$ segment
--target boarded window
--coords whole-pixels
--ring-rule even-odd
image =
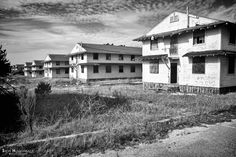
[[[229,43],[234,44],[236,44],[236,27],[231,26],[230,29],[229,42]]]
[[[194,45],[199,44],[205,43],[205,30],[197,30],[193,32],[193,43]]]
[[[123,66],[119,66],[119,73],[123,73]]]
[[[98,60],[98,53],[93,53],[93,58],[94,60]]]
[[[69,73],[69,69],[65,69],[65,74],[68,74]]]
[[[111,66],[107,65],[109,66],[106,66],[106,73],[111,73]]]
[[[228,60],[228,73],[230,74],[234,74],[235,70],[235,58],[233,57],[229,57]]]
[[[204,74],[205,72],[205,57],[194,57],[192,60],[192,73],[195,74]]]
[[[111,60],[111,54],[106,54],[106,60]]]
[[[150,64],[150,73],[158,74],[159,72],[159,59],[158,61],[152,62]]]
[[[81,65],[81,73],[84,73],[84,65]]]
[[[121,53],[119,56],[119,60],[123,60],[123,55]]]
[[[99,73],[99,66],[98,65],[94,65],[93,68],[93,73]]]
[[[131,73],[134,73],[135,71],[135,65],[131,65],[131,70],[130,68]]]
[[[131,55],[131,61],[135,61],[135,55]]]
[[[150,40],[150,50],[154,50],[158,49],[158,39],[153,39],[155,40]]]
[[[56,69],[56,74],[60,74],[60,69]]]

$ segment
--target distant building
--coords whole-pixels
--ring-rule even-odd
[[[43,77],[44,76],[43,61],[44,60],[34,60],[32,63],[32,70],[31,68],[32,72],[32,77]]]
[[[25,62],[24,67],[24,76],[28,77],[32,77],[32,68],[31,70],[32,66],[32,62]]]
[[[69,57],[68,55],[58,54],[50,54],[48,55],[47,55],[44,61],[44,77],[53,78],[69,78]]]
[[[76,44],[72,51],[71,51],[69,60],[70,66],[69,77],[78,79],[84,81],[101,79],[110,79],[131,78],[141,78],[142,74],[141,62],[136,60],[136,58],[141,56],[141,48],[135,47],[117,46],[106,44],[107,45],[97,44],[82,43],[80,44]]]
[[[178,12],[173,12],[162,21],[149,32],[145,35],[134,40],[143,42],[142,50],[143,72],[143,84],[145,89],[158,89],[164,86],[177,85],[182,92],[203,93],[224,93],[232,91],[236,91],[236,31],[236,24],[230,22],[198,16],[186,13]]]
[[[17,65],[13,65],[12,68],[12,73],[15,74],[24,74],[23,69],[24,71],[24,64],[15,64]]]

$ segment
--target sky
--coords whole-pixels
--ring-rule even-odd
[[[141,43],[132,40],[145,34],[149,31],[169,14],[176,10],[185,11],[187,6],[189,6],[190,13],[233,22],[236,22],[236,0],[63,0],[0,0],[0,45],[3,45],[3,49],[7,49],[7,57],[12,64],[22,64],[27,61],[38,60],[44,60],[47,54],[68,54],[72,50],[76,43],[94,43],[101,44],[112,43],[116,45],[137,46],[141,47]]]

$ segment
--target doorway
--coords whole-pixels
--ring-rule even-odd
[[[177,63],[171,63],[171,78],[170,83],[177,83]]]

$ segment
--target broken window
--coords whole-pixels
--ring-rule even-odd
[[[235,58],[233,56],[229,56],[231,57],[228,57],[228,73],[230,74],[234,74],[235,70]]]
[[[106,67],[106,73],[111,73],[111,66],[109,65],[107,66]]]
[[[205,43],[205,30],[195,30],[193,33],[193,45]]]
[[[204,74],[205,72],[205,57],[193,57],[192,62],[192,73],[195,74]]]
[[[154,62],[150,62],[150,73],[158,74],[159,72],[159,60],[158,60]]]
[[[99,73],[99,66],[98,65],[94,65],[93,68],[93,73]]]

